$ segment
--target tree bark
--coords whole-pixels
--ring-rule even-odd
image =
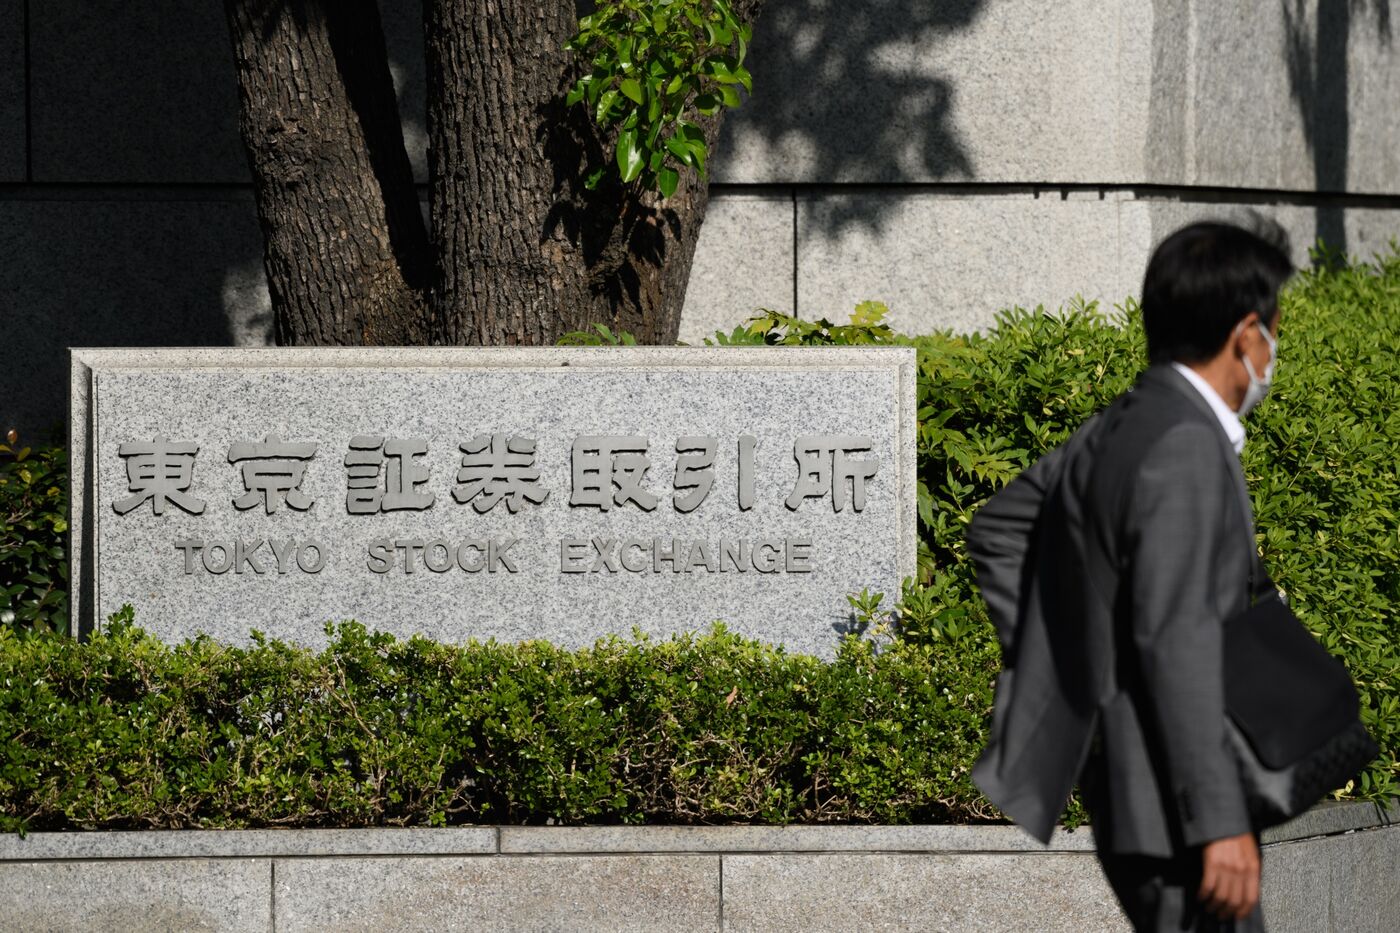
[[[552,344],[566,332],[602,322],[648,343],[674,343],[698,235],[708,204],[707,185],[689,170],[670,199],[609,174],[594,192],[582,186],[587,171],[611,161],[613,136],[602,134],[583,107],[566,107],[564,97],[583,65],[563,45],[577,31],[578,3],[567,0],[424,0],[432,241],[422,221],[403,140],[376,0],[224,0],[239,76],[242,130],[254,179],[278,344]],[[763,0],[739,0],[734,11],[752,23]],[[696,118],[713,150],[720,120]]]
[[[450,344],[548,344],[567,332],[600,322],[631,333],[642,343],[675,342],[696,242],[708,203],[707,185],[692,172],[684,171],[679,189],[669,198],[618,182],[611,172],[594,192],[581,184],[588,170],[611,160],[612,138],[602,138],[583,107],[565,107],[564,97],[582,65],[563,45],[577,30],[578,8],[565,0],[425,0],[425,25],[433,237],[438,259],[432,314],[435,341]],[[751,21],[762,0],[746,0],[735,11]],[[719,118],[699,120],[713,149]]]
[[[433,262],[404,145],[376,0],[224,0],[239,78],[241,127],[252,172],[265,244],[265,264],[274,311],[276,340],[281,345],[387,345],[423,343],[428,339],[426,295]]]

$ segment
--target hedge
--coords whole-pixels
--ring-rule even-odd
[[[54,443],[35,448],[20,445],[16,431],[11,428],[0,448],[0,628],[64,632],[68,630],[68,564],[66,552],[68,476],[66,448]]]
[[[718,629],[658,642],[612,638],[575,652],[544,643],[447,645],[419,638],[403,641],[344,622],[321,652],[258,638],[247,648],[200,639],[169,647],[120,620],[86,642],[0,635],[0,830],[586,822],[962,822],[995,816],[968,781],[967,768],[979,749],[997,655],[990,644],[922,646],[849,639],[833,662],[792,654]]]
[[[62,453],[44,449],[0,469],[0,507],[23,520],[6,526],[0,585],[19,604],[0,643],[1,818],[3,826],[352,825],[377,822],[542,821],[966,821],[995,815],[966,778],[984,735],[998,655],[963,546],[963,529],[985,499],[1132,383],[1144,364],[1142,333],[1131,302],[1110,316],[1079,302],[1062,314],[1007,311],[987,335],[900,336],[884,324],[882,305],[866,303],[845,326],[768,313],[709,343],[902,344],[918,348],[920,579],[902,593],[853,599],[867,639],[850,641],[832,664],[796,657],[721,632],[672,642],[607,641],[578,653],[539,644],[447,646],[397,641],[345,625],[322,654],[273,643],[241,649],[198,642],[166,649],[122,624],[86,644],[32,634],[58,612],[48,580],[67,578],[54,520]],[[1348,665],[1362,693],[1364,718],[1383,751],[1348,794],[1375,800],[1400,791],[1400,619],[1400,464],[1400,250],[1367,264],[1323,260],[1285,290],[1275,390],[1249,418],[1245,459],[1265,561],[1304,622]],[[622,340],[600,329],[594,340]]]

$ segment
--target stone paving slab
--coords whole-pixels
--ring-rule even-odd
[[[701,856],[561,857],[294,859],[278,861],[275,880],[276,928],[280,933],[333,930],[344,933],[410,930],[419,933],[438,931],[675,931],[679,933],[716,928],[719,915],[720,859]]]
[[[616,827],[501,827],[501,852],[508,853],[705,852],[885,851],[938,852],[1002,851],[1013,852],[1043,852],[1047,849],[1018,827],[1006,825],[979,826],[925,825],[917,826],[744,826],[678,827],[674,826]],[[1093,838],[1087,827],[1073,833],[1055,831],[1047,851],[1093,851]]]
[[[1328,801],[1315,806],[1287,823],[1266,830],[1262,835],[1262,841],[1267,845],[1312,837],[1342,833],[1352,830],[1378,828],[1400,823],[1400,800],[1392,800],[1387,806],[1355,801]]]
[[[139,931],[146,933],[255,933],[272,930],[269,897],[272,862],[266,859],[146,859],[121,861],[25,862],[0,862],[0,926],[6,933]]]
[[[1400,928],[1400,888],[1396,882],[1400,875],[1400,829],[1392,828],[1364,830],[1270,846],[1265,849],[1262,897],[1270,933],[1392,933]]]
[[[1063,853],[1042,855],[916,855],[882,854],[739,855],[724,857],[725,930],[807,933],[856,930],[1003,931],[1019,930],[1110,933],[1128,928],[1096,859],[1090,854]]]
[[[497,830],[493,827],[454,827],[450,828],[386,828],[266,830],[192,830],[112,832],[34,832],[23,838],[13,834],[0,834],[0,861],[72,859],[145,859],[370,855],[460,855],[493,854],[497,849]]]

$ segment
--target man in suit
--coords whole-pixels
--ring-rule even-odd
[[[1151,364],[1135,386],[997,494],[975,516],[966,539],[1003,652],[990,740],[972,775],[991,801],[1044,842],[1077,780],[1090,813],[1099,860],[1128,917],[1138,930],[1264,930],[1259,905],[1260,854],[1225,722],[1222,623],[1249,606],[1260,571],[1248,496],[1239,459],[1246,434],[1240,418],[1264,397],[1272,375],[1278,319],[1277,292],[1293,271],[1284,249],[1245,229],[1222,223],[1195,223],[1160,243],[1146,271],[1141,306]]]

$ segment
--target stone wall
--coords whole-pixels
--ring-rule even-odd
[[[1112,304],[1135,292],[1151,245],[1186,219],[1258,210],[1284,223],[1301,263],[1315,238],[1365,256],[1400,234],[1400,149],[1396,145],[1400,60],[1389,0],[1145,0],[1041,2],[972,0],[769,0],[751,53],[757,93],[727,124],[687,300],[682,338],[693,342],[717,328],[730,329],[760,306],[840,318],[864,298],[885,300],[902,329],[984,327],[1009,304],[1058,306],[1076,294]],[[63,347],[74,345],[255,345],[268,341],[270,319],[257,222],[236,122],[236,87],[221,5],[217,0],[15,0],[0,7],[0,304],[7,352],[0,376],[0,428],[16,425],[31,435],[61,421],[66,403]],[[424,96],[417,0],[382,1],[411,160],[424,178]]]
[[[36,833],[24,838],[0,835],[0,913],[6,930],[391,930],[823,931],[881,930],[1116,931],[1129,928],[1095,860],[1090,831],[1058,832],[1045,849],[1013,826],[649,827],[477,827],[413,829]],[[1389,933],[1400,926],[1400,895],[1393,882],[1400,869],[1400,811],[1367,804],[1323,805],[1265,835],[1263,897],[1269,929],[1278,933]]]

